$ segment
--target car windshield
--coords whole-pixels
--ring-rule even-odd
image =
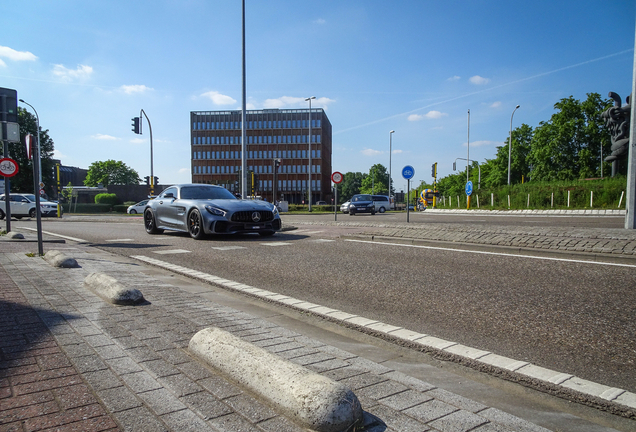
[[[355,195],[352,199],[351,201],[354,202],[368,201],[372,201],[371,196],[369,195]]]
[[[199,186],[187,186],[181,188],[180,194],[182,199],[210,200],[217,199],[237,199],[234,195],[226,189],[221,187]]]

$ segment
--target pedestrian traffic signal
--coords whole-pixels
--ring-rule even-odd
[[[132,126],[133,126],[132,131],[137,134],[141,134],[141,126],[140,117],[135,117],[131,120],[133,121]]]

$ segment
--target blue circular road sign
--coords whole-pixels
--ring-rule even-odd
[[[473,190],[473,185],[472,181],[468,181],[466,184],[465,189],[466,195],[469,196],[472,194]]]
[[[415,173],[415,171],[413,167],[409,165],[408,165],[403,168],[402,173],[403,178],[409,180],[413,178]]]

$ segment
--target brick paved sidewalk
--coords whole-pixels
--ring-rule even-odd
[[[99,402],[60,348],[53,336],[4,269],[0,268],[0,431],[57,431],[61,432],[82,431],[86,432],[109,431],[119,431],[120,429],[104,407]]]

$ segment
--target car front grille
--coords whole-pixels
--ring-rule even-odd
[[[231,218],[231,222],[254,223],[253,216],[252,218],[253,213],[260,213],[260,218],[259,222],[268,222],[273,220],[274,216],[272,211],[238,211],[233,214]]]

